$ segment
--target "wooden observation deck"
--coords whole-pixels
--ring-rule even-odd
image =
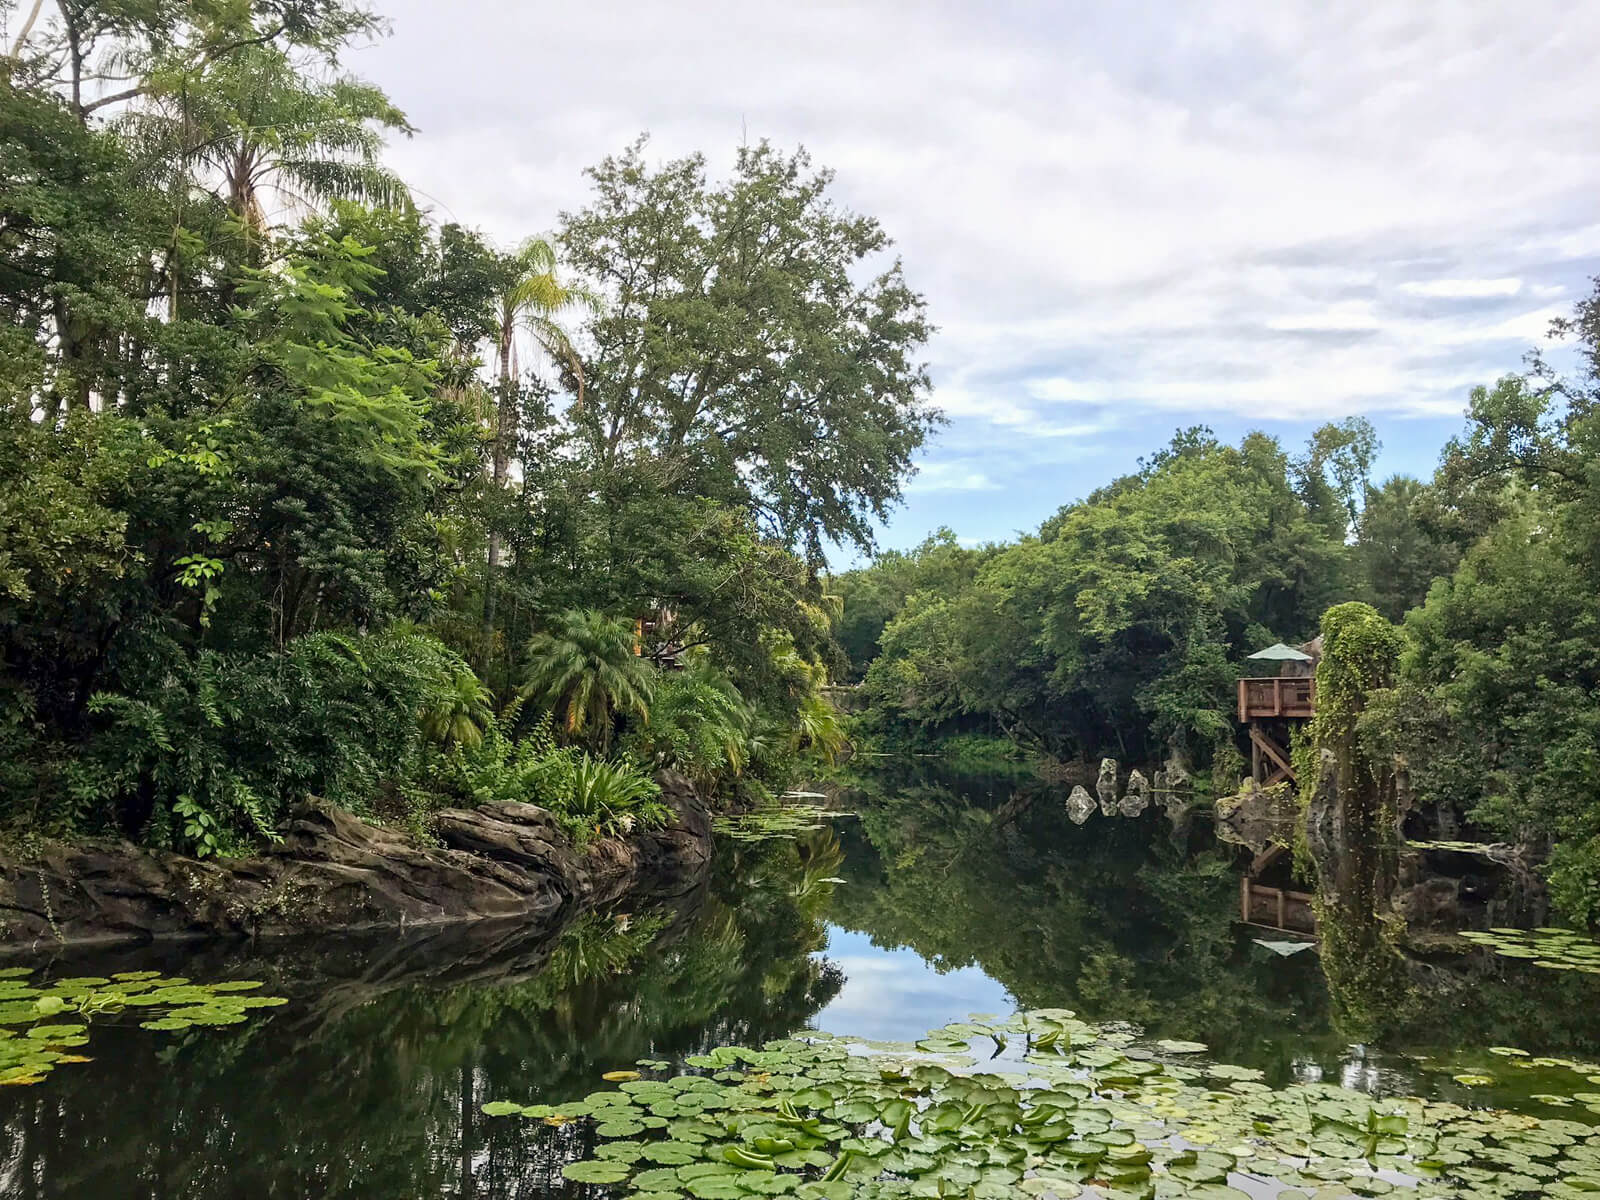
[[[1240,923],[1277,932],[1313,937],[1318,933],[1313,896],[1310,892],[1268,886],[1257,883],[1248,874],[1240,879]]]
[[[1238,719],[1242,724],[1259,719],[1283,718],[1304,719],[1312,717],[1315,712],[1315,677],[1272,677],[1268,678],[1246,678],[1238,680]]]
[[[1245,678],[1238,681],[1238,719],[1249,726],[1253,779],[1264,788],[1285,780],[1297,783],[1288,748],[1288,722],[1309,719],[1315,715],[1315,679],[1311,676],[1280,676],[1261,678]]]

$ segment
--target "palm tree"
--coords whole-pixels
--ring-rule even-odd
[[[518,333],[525,334],[542,354],[566,363],[575,378],[579,407],[584,401],[584,379],[577,351],[559,319],[573,309],[596,309],[599,300],[582,285],[564,283],[557,277],[555,249],[547,239],[531,238],[506,259],[506,283],[496,302],[496,356],[498,368],[498,397],[492,445],[492,483],[497,490],[506,484],[517,423]],[[500,532],[492,527],[489,534],[482,628],[486,639],[492,632],[495,608],[495,586],[501,551]]]
[[[791,744],[796,750],[808,746],[813,749],[829,764],[833,764],[848,747],[849,742],[837,712],[820,693],[813,691],[799,698],[795,719],[795,725],[791,735]]]
[[[653,668],[635,653],[635,631],[632,623],[589,610],[562,613],[553,630],[536,634],[527,645],[528,675],[520,693],[554,712],[570,736],[585,735],[603,751],[608,748],[615,714],[630,713],[647,720],[653,688]]]
[[[471,670],[462,665],[451,672],[440,691],[429,700],[420,713],[419,720],[423,733],[430,739],[444,746],[454,744],[470,748],[481,746],[484,730],[493,719],[492,699],[488,690]]]
[[[342,199],[402,208],[411,205],[411,195],[399,177],[380,163],[385,131],[413,132],[405,116],[380,89],[346,76],[322,81],[307,77],[279,47],[268,44],[245,47],[210,65],[202,73],[177,75],[153,90],[147,103],[129,113],[121,124],[125,134],[143,147],[150,161],[166,161],[177,165],[176,190],[198,185],[222,202],[255,244],[269,226],[272,207],[305,211]]]

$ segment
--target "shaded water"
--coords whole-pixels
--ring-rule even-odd
[[[240,1027],[151,1034],[127,1020],[94,1025],[88,1064],[63,1066],[40,1083],[0,1094],[0,1194],[9,1197],[530,1197],[604,1194],[560,1179],[560,1165],[588,1149],[589,1129],[483,1117],[484,1100],[565,1101],[599,1088],[599,1074],[648,1058],[675,1061],[724,1043],[756,1044],[807,1025],[870,1038],[903,1040],[973,1012],[1004,1013],[1015,1007],[1071,1007],[1092,1021],[1129,1020],[1155,1036],[1205,1041],[1218,1059],[1262,1068],[1272,1084],[1320,1078],[1381,1093],[1402,1092],[1542,1110],[1532,1095],[1563,1090],[1535,1069],[1508,1072],[1484,1050],[1496,1044],[1582,1057],[1600,1052],[1594,980],[1491,961],[1473,981],[1394,1019],[1393,1045],[1378,1051],[1337,1028],[1336,1003],[1315,953],[1277,957],[1235,924],[1239,864],[1200,827],[1176,834],[1161,814],[1070,825],[1057,792],[1034,783],[886,774],[844,791],[838,804],[856,814],[796,839],[724,846],[708,885],[667,909],[589,915],[552,938],[488,924],[442,934],[256,949],[150,949],[51,964],[54,977],[147,968],[203,979],[256,978],[292,1002]],[[1492,1063],[1499,1086],[1469,1091],[1451,1077]]]

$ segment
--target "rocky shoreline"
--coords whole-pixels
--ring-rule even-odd
[[[627,895],[667,897],[693,889],[709,867],[712,852],[711,817],[690,782],[670,772],[657,778],[674,818],[664,828],[637,831],[625,839],[600,839],[579,853],[548,811],[530,804],[502,803],[436,813],[434,832],[438,846],[422,846],[405,834],[325,806],[309,804],[288,823],[281,843],[250,859],[202,860],[114,841],[52,843],[32,857],[0,856],[0,954],[53,947],[224,937],[255,938],[425,928],[488,920],[558,925],[580,908],[604,905]]]

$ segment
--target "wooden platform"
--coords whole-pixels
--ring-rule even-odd
[[[1316,921],[1312,894],[1261,885],[1246,876],[1241,878],[1240,921],[1245,924],[1303,936],[1314,936],[1316,932]]]
[[[1312,717],[1315,712],[1315,678],[1305,677],[1247,678],[1238,680],[1238,718],[1241,723],[1259,719],[1284,718],[1302,719]]]

